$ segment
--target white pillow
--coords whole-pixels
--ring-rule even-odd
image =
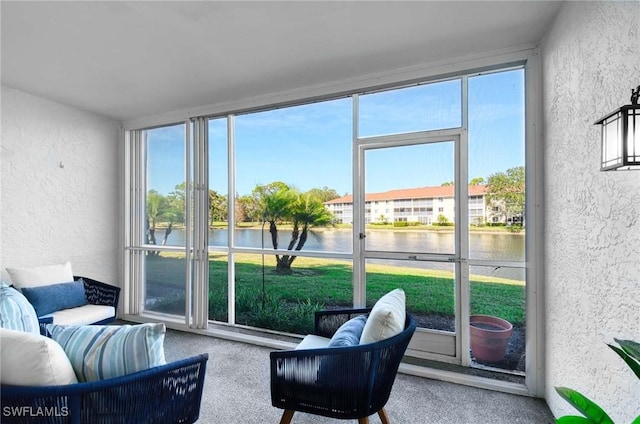
[[[51,386],[73,384],[78,382],[71,364],[61,346],[53,340],[42,335],[6,329],[0,329],[0,362],[2,369],[0,380],[2,384],[26,386]]]
[[[51,337],[60,344],[70,361],[79,381],[96,381],[121,376],[165,364],[164,349],[163,345],[166,328],[164,323],[149,323],[134,325],[112,325],[64,326],[52,324],[47,325],[47,330],[51,333]]]
[[[36,287],[59,283],[65,283],[74,281],[73,274],[70,261],[64,264],[52,265],[27,268],[6,268],[7,271],[11,278],[13,285],[19,288],[28,287]]]
[[[360,344],[372,343],[392,337],[403,331],[406,317],[405,302],[405,292],[401,289],[396,289],[388,293],[378,300],[372,309],[366,322],[360,340]]]

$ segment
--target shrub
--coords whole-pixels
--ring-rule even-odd
[[[310,300],[294,302],[288,302],[267,292],[263,296],[261,292],[249,290],[241,290],[236,293],[236,323],[298,334],[307,334],[312,332],[315,312],[323,308],[322,304],[314,303]]]

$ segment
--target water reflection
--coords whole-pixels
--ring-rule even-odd
[[[366,246],[367,250],[452,254],[455,248],[455,238],[453,232],[373,230],[367,232]],[[525,261],[525,239],[524,234],[471,232],[469,259],[512,261]],[[304,246],[304,251],[316,251],[346,253],[352,253],[352,233],[350,229],[322,229],[311,232]],[[261,248],[271,248],[271,238],[267,229],[235,229],[236,246],[240,247]],[[228,237],[228,229],[214,229],[209,231],[209,246],[227,247]],[[485,275],[521,279],[521,270],[512,270],[504,268],[494,269],[488,266]],[[434,269],[434,262],[406,261],[395,261],[383,261],[390,265]],[[172,230],[166,245],[183,246],[185,242],[184,230]],[[280,233],[279,245],[285,248],[289,241],[290,232],[285,230]],[[443,264],[442,269],[447,269],[448,264]]]

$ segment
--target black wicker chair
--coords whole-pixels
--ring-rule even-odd
[[[92,323],[95,325],[103,325],[112,322],[116,319],[117,309],[119,300],[120,288],[86,277],[78,276],[74,276],[74,280],[83,279],[86,297],[89,304],[112,306],[114,307],[114,316]],[[49,317],[40,317],[38,318],[41,334],[47,336],[46,325],[53,323],[53,318]]]
[[[117,308],[119,300],[120,288],[86,277],[78,276],[74,276],[74,280],[83,279],[84,282],[85,292],[89,304],[113,306],[117,312]],[[94,324],[104,324],[113,321],[115,318],[115,314],[113,317]]]
[[[407,313],[404,330],[398,335],[378,342],[348,347],[291,350],[271,352],[270,356],[271,372],[271,388],[272,406],[285,410],[279,423],[286,424],[291,422],[294,412],[298,411],[340,419],[358,419],[360,424],[368,423],[368,416],[378,413],[383,424],[389,423],[384,407],[389,398],[399,365],[416,327],[415,320]],[[314,334],[330,338],[343,323],[355,316],[367,313],[368,309],[349,309],[316,312]]]
[[[199,417],[208,354],[202,354],[124,376],[98,381],[59,386],[32,387],[1,385],[2,423],[76,424],[85,423],[119,424],[124,423],[138,424],[143,423],[194,423]]]

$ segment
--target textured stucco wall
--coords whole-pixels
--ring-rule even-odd
[[[1,248],[0,265],[3,279],[9,279],[5,267],[23,267],[53,264],[71,261],[74,273],[96,278],[119,286],[119,217],[120,213],[119,172],[119,124],[115,121],[3,86],[1,94],[2,115],[1,168]]]
[[[547,401],[556,416],[576,412],[555,393],[554,386],[566,386],[579,390],[609,411],[615,422],[631,422],[640,412],[640,383],[618,356],[604,344],[615,337],[640,340],[640,194],[640,171],[599,172],[599,129],[592,122],[630,100],[631,89],[640,84],[640,40],[639,36],[640,2],[566,2],[542,43],[545,143],[545,157],[546,325]]]

